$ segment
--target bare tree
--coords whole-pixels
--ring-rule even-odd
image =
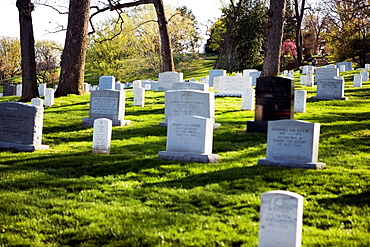
[[[20,101],[25,102],[29,102],[31,99],[39,96],[36,77],[36,67],[34,42],[33,29],[32,18],[31,13],[34,9],[34,5],[32,4],[30,0],[17,0],[16,5],[18,9],[19,13],[20,33],[21,53],[22,63],[21,61],[22,75],[22,95]]]
[[[279,74],[280,61],[281,51],[282,38],[283,34],[283,27],[285,8],[286,4],[285,0],[270,0],[270,8],[268,12],[269,18],[267,26],[268,31],[267,34],[267,39],[265,47],[264,56],[264,62],[262,70],[261,76],[274,76]]]

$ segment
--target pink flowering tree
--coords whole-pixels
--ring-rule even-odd
[[[282,46],[282,54],[285,55],[289,55],[296,56],[297,54],[297,50],[294,40],[287,39],[283,41]]]

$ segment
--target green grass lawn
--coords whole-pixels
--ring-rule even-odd
[[[316,87],[308,88],[296,82],[296,89],[308,90],[307,112],[295,114],[295,119],[321,124],[319,161],[328,164],[324,170],[288,169],[256,166],[258,159],[265,158],[266,146],[266,134],[246,133],[246,122],[254,118],[254,112],[241,110],[241,98],[225,97],[215,99],[216,122],[221,124],[220,128],[214,131],[213,153],[220,155],[220,162],[216,164],[188,163],[158,160],[157,153],[166,149],[166,129],[158,126],[164,119],[164,92],[146,91],[145,107],[133,107],[133,91],[127,91],[125,119],[131,120],[131,125],[124,127],[113,127],[111,155],[92,154],[92,129],[81,126],[82,118],[88,117],[89,105],[89,95],[56,98],[54,107],[45,108],[43,139],[43,144],[50,145],[50,149],[31,153],[0,152],[0,246],[258,246],[259,209],[261,194],[271,190],[288,190],[304,196],[303,246],[370,246],[370,82],[365,82],[363,88],[353,88],[353,72],[345,72],[345,94],[349,101],[319,101],[310,99],[315,93]],[[0,102],[15,101],[20,97],[1,97]]]

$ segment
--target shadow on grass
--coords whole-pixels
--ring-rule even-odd
[[[338,198],[332,198],[318,199],[318,203],[324,207],[328,209],[332,209],[334,205],[338,205],[342,207],[345,206],[366,207],[370,205],[370,191],[367,191],[362,193],[356,194],[349,194],[337,197]]]

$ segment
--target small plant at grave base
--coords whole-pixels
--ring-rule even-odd
[[[145,108],[133,106],[133,91],[127,91],[125,119],[131,120],[131,125],[123,127],[113,127],[110,155],[92,154],[92,129],[81,125],[82,119],[89,115],[89,95],[56,98],[54,106],[45,108],[44,118],[43,143],[49,145],[51,149],[32,153],[0,152],[0,246],[258,246],[259,213],[262,193],[273,190],[286,190],[302,195],[304,199],[302,246],[370,246],[370,152],[370,82],[364,82],[362,88],[353,88],[351,72],[345,72],[345,96],[350,99],[346,101],[323,101],[311,100],[316,88],[305,87],[296,80],[295,89],[308,90],[307,112],[295,114],[295,119],[321,124],[319,160],[328,164],[324,170],[287,169],[257,166],[257,160],[266,157],[266,135],[246,132],[246,121],[253,120],[254,112],[241,110],[241,99],[236,97],[215,98],[215,119],[222,126],[214,131],[213,152],[221,156],[218,164],[190,163],[158,160],[158,152],[166,149],[166,128],[158,126],[164,118],[164,92],[146,91]],[[19,97],[1,97],[0,102],[19,99]]]

